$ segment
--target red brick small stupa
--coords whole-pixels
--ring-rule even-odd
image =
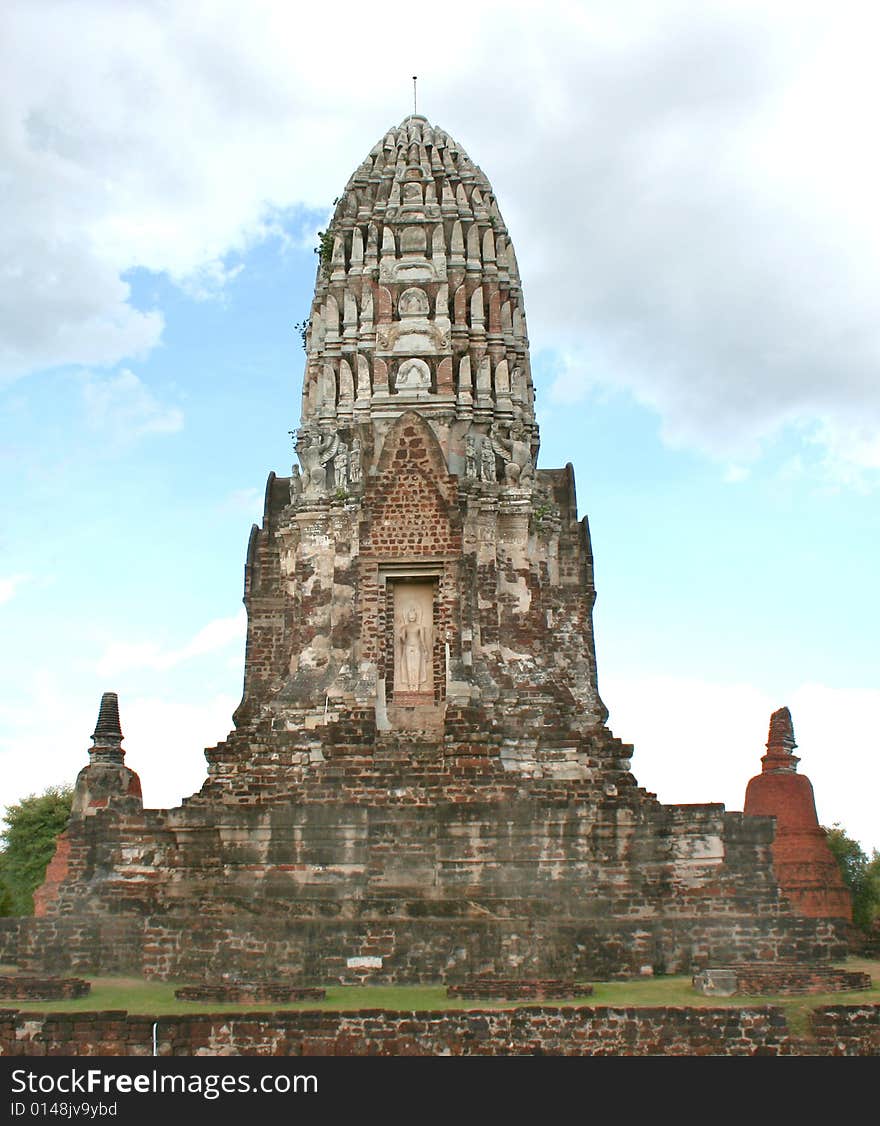
[[[828,917],[852,919],[851,899],[817,818],[812,784],[807,777],[797,774],[798,757],[792,753],[796,746],[790,710],[784,706],[771,715],[766,755],[762,759],[762,773],[751,779],[747,786],[744,807],[745,815],[768,815],[776,817],[776,835],[772,847],[775,871],[780,888],[799,914],[816,918]]]

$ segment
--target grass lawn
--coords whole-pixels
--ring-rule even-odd
[[[75,1000],[31,1002],[0,1000],[0,1006],[25,1011],[80,1012],[125,1010],[133,1014],[164,1015],[209,1012],[271,1012],[285,1010],[334,1010],[387,1009],[395,1011],[506,1008],[535,1004],[621,1007],[625,1006],[744,1007],[771,1004],[783,1007],[792,1033],[805,1035],[810,1010],[826,1005],[880,1004],[880,961],[851,958],[844,963],[848,969],[869,972],[874,986],[868,990],[804,995],[791,997],[767,996],[706,997],[693,989],[689,976],[669,976],[609,982],[593,982],[593,994],[561,1002],[473,1001],[447,997],[444,985],[404,986],[327,986],[326,1000],[289,1003],[243,1004],[188,1002],[175,1000],[174,989],[183,983],[112,977],[92,977],[90,995]]]

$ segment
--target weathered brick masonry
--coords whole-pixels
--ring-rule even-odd
[[[791,1037],[782,1010],[776,1007],[720,1008],[665,1008],[549,1007],[433,1012],[263,1012],[163,1017],[135,1016],[122,1012],[65,1014],[0,1011],[0,1054],[19,1056],[64,1055],[152,1055],[153,1022],[158,1021],[157,1044],[161,1056],[212,1055],[439,1055],[696,1056],[700,1055],[875,1056],[880,1052],[880,1005],[823,1007],[812,1014],[810,1038]]]
[[[537,469],[539,444],[521,283],[512,244],[488,179],[451,137],[415,115],[383,137],[348,182],[329,229],[308,324],[298,459],[288,479],[269,475],[262,524],[251,533],[244,575],[248,623],[244,692],[230,737],[209,751],[206,784],[177,810],[143,810],[137,778],[124,766],[115,700],[102,710],[89,763],[78,779],[74,817],[40,900],[41,917],[23,923],[18,953],[22,966],[56,971],[131,972],[182,980],[399,981],[457,981],[478,974],[525,978],[590,978],[688,970],[715,961],[831,959],[845,953],[844,922],[833,913],[804,920],[780,890],[773,866],[773,817],[745,817],[717,805],[663,806],[630,773],[631,748],[610,733],[598,688],[592,618],[595,594],[589,524],[578,517],[573,469]]]
[[[53,1000],[72,999],[85,996],[90,992],[91,984],[82,978],[33,977],[23,974],[12,975],[0,975],[0,1001],[19,1000]]]

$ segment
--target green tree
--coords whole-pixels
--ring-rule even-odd
[[[44,879],[46,868],[53,855],[57,836],[67,825],[70,814],[73,792],[72,787],[51,787],[39,795],[31,795],[6,809],[5,825],[0,835],[0,915],[24,915],[33,913],[33,892]]]
[[[874,918],[880,911],[880,854],[875,849],[870,860],[858,842],[849,837],[841,826],[835,823],[830,829],[825,829],[828,844],[838,864],[844,881],[852,896],[854,925],[865,931],[870,929]]]

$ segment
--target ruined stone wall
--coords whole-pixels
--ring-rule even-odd
[[[0,964],[15,964],[19,951],[20,936],[22,919],[15,917],[0,917]]]
[[[96,1055],[151,1056],[153,1024],[156,1020],[160,1056],[216,1055],[299,1056],[326,1055],[423,1055],[710,1056],[876,1056],[880,1051],[880,1006],[833,1006],[814,1012],[810,1039],[792,1037],[782,1011],[776,1007],[709,1008],[545,1007],[462,1011],[295,1012],[153,1016],[133,1016],[124,1012],[47,1014],[0,1010],[0,1054],[13,1056]]]
[[[277,976],[306,981],[452,982],[482,971],[504,976],[601,978],[645,972],[688,972],[696,966],[754,958],[806,960],[842,956],[846,941],[832,923],[798,920],[780,899],[765,859],[772,839],[770,821],[724,813],[722,806],[663,808],[635,790],[613,799],[557,782],[520,783],[519,792],[500,776],[491,803],[492,783],[470,766],[432,779],[448,800],[431,803],[408,758],[368,765],[344,752],[318,767],[328,778],[303,788],[300,801],[202,806],[125,818],[97,815],[70,827],[72,877],[44,917],[26,924],[20,959],[26,969],[145,973],[151,976],[202,980],[231,972],[251,980]]]

